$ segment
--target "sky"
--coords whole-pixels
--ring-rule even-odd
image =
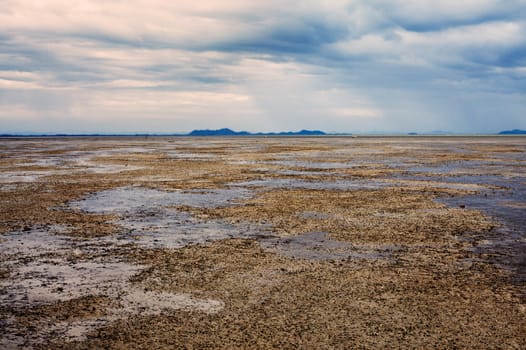
[[[220,0],[215,1],[107,0],[52,0],[38,1],[0,0],[0,133],[27,132],[85,133],[92,132],[185,132],[195,129],[228,128],[251,131],[283,131],[305,129],[356,133],[379,132],[426,132],[439,130],[463,133],[490,133],[508,129],[526,129],[526,0],[336,0],[266,1]]]

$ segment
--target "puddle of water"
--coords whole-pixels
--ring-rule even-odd
[[[224,303],[218,300],[198,299],[188,294],[156,293],[135,288],[129,281],[132,276],[147,268],[147,266],[118,261],[111,257],[109,250],[118,248],[118,244],[108,245],[109,241],[104,239],[95,239],[88,241],[76,241],[70,237],[54,235],[47,231],[31,230],[26,232],[6,234],[1,237],[0,252],[3,259],[2,263],[10,272],[9,278],[0,280],[0,305],[18,310],[45,304],[51,304],[88,296],[104,296],[117,300],[116,306],[104,311],[103,315],[74,322],[37,323],[26,329],[20,330],[12,316],[2,320],[3,334],[0,340],[1,348],[13,348],[47,342],[60,336],[67,340],[80,340],[89,332],[104,325],[108,322],[138,314],[158,314],[165,311],[183,309],[194,310],[207,313],[216,313],[224,309]],[[69,259],[73,256],[79,256],[87,253],[99,253],[89,260],[76,262]]]
[[[498,220],[504,222],[509,226],[513,228],[520,229],[526,232],[526,217],[523,206],[526,202],[526,187],[524,183],[525,178],[507,178],[499,176],[464,176],[451,179],[451,181],[460,182],[464,184],[474,184],[483,186],[487,186],[484,190],[467,196],[441,199],[441,201],[451,206],[457,207],[463,205],[467,208],[481,210]],[[509,203],[515,203],[515,205],[509,205]]]
[[[42,177],[56,175],[70,174],[73,172],[87,172],[99,174],[109,174],[142,169],[142,167],[134,166],[128,166],[120,164],[103,164],[96,161],[97,158],[107,156],[149,153],[153,150],[139,147],[120,147],[117,145],[113,148],[107,149],[83,151],[77,150],[80,145],[73,143],[57,146],[37,144],[42,147],[28,148],[26,143],[22,143],[23,147],[19,153],[11,154],[9,158],[18,159],[22,161],[18,166],[37,166],[57,169],[29,171],[13,171],[0,173],[0,183],[27,182],[37,181]],[[63,153],[57,154],[48,154],[54,151],[63,151]]]
[[[268,172],[273,172],[271,173],[279,175],[296,176],[318,176],[323,175],[327,176],[334,175],[338,175],[342,173],[330,172],[311,171],[293,170],[268,170]]]
[[[184,191],[170,192],[139,187],[126,187],[100,192],[92,195],[83,200],[72,202],[69,206],[91,213],[113,214],[119,217],[113,222],[122,228],[122,233],[105,239],[116,244],[134,243],[153,248],[179,248],[189,245],[207,243],[216,240],[231,238],[255,238],[265,234],[267,227],[245,223],[241,223],[234,225],[228,224],[221,220],[212,219],[208,220],[200,220],[187,213],[170,208],[178,205],[194,207],[211,208],[233,205],[234,201],[251,197],[251,192],[243,188],[220,189],[203,191]]]
[[[232,165],[254,165],[261,164],[262,162],[254,160],[250,160],[238,159],[228,158],[228,161],[225,163]]]
[[[448,182],[444,181],[443,182],[444,178],[437,178],[433,180],[429,178],[421,179],[413,178],[407,179],[403,177],[399,177],[396,179],[380,179],[376,180],[377,182],[392,186],[401,187],[428,187],[440,189],[449,189],[471,191],[479,191],[488,189],[487,187],[481,184],[463,183]]]
[[[188,214],[169,209],[160,209],[155,212],[138,212],[126,214],[114,222],[124,228],[125,232],[113,238],[118,242],[133,242],[151,248],[181,248],[188,245],[203,244],[218,240],[230,238],[256,238],[262,236],[265,228],[262,226],[252,226],[246,223],[241,223],[234,225],[225,223],[221,220],[199,220],[194,218]]]
[[[425,180],[412,180],[399,178],[397,179],[385,179],[363,180],[359,179],[327,181],[309,181],[292,178],[269,178],[229,184],[233,186],[251,187],[276,188],[296,188],[316,190],[334,190],[345,191],[361,189],[377,189],[387,187],[404,187],[421,186],[438,188],[474,191],[480,190],[484,188],[482,185],[476,184],[452,183],[448,182],[440,182]]]
[[[525,210],[526,202],[526,190],[524,172],[512,170],[520,162],[524,161],[524,154],[512,154],[504,157],[502,162],[488,161],[476,161],[458,162],[448,166],[418,167],[410,169],[416,173],[422,173],[426,175],[400,175],[401,179],[435,181],[446,183],[450,188],[469,189],[476,190],[471,193],[458,197],[441,198],[436,201],[455,208],[463,208],[481,211],[501,225],[482,237],[476,236],[472,238],[474,246],[473,251],[478,253],[491,255],[494,262],[499,266],[514,273],[513,280],[523,284],[526,280],[526,214]],[[514,159],[507,164],[506,159]]]
[[[117,164],[101,164],[85,159],[78,159],[73,162],[69,162],[65,160],[61,160],[62,165],[56,164],[52,166],[60,166],[60,169],[52,170],[41,170],[29,171],[25,170],[19,171],[5,171],[0,173],[0,183],[5,184],[13,183],[34,182],[40,181],[41,178],[56,175],[67,175],[73,172],[86,172],[100,174],[112,174],[143,169],[142,167],[134,166],[129,166]],[[25,164],[21,164],[21,166],[28,165],[34,165],[34,162]],[[45,165],[50,167],[50,164]]]
[[[118,164],[103,164],[95,162],[89,159],[78,159],[73,163],[72,168],[87,172],[99,174],[114,174],[123,172],[128,171],[133,171],[143,169],[143,167],[137,166],[126,165]]]
[[[2,172],[0,175],[0,183],[5,184],[15,183],[22,182],[36,182],[40,177],[52,174],[52,172],[32,171],[25,171],[21,172]]]
[[[0,296],[0,304],[17,307],[21,307],[66,300],[92,294],[97,295],[115,289],[110,286],[122,284],[130,277],[145,267],[123,263],[115,260],[102,259],[107,255],[109,247],[102,241],[79,241],[70,237],[51,234],[52,230],[58,232],[62,228],[52,228],[48,231],[36,229],[28,231],[6,234],[1,236],[0,254],[4,259],[3,263],[11,272],[10,278],[0,280],[0,286],[4,292]],[[67,260],[71,257],[85,255],[93,254],[100,258],[74,263]]]
[[[0,192],[11,192],[15,191],[19,189],[18,184],[14,182],[12,183],[2,183],[1,178],[0,176],[0,184],[1,184],[0,188]]]
[[[327,214],[323,213],[316,212],[312,211],[305,211],[297,215],[301,218],[306,219],[313,219],[322,220],[331,218],[331,216]]]
[[[151,153],[156,152],[156,148],[142,147],[122,147],[117,143],[111,148],[104,148],[99,150],[93,151],[74,151],[68,152],[68,155],[76,155],[76,156],[84,154],[84,155],[99,156],[111,156],[118,155],[141,154],[147,154]]]
[[[343,191],[359,189],[376,189],[392,185],[380,181],[348,180],[326,181],[308,181],[295,179],[281,178],[271,178],[267,179],[263,179],[229,184],[233,186],[275,188],[296,188],[316,190],[339,190]]]
[[[390,254],[387,250],[375,250],[371,249],[365,250],[359,248],[350,243],[337,241],[328,238],[326,233],[322,232],[308,232],[300,235],[282,238],[264,238],[259,241],[264,248],[270,251],[289,257],[297,259],[320,260],[335,260],[358,259],[376,260],[389,258]]]
[[[195,310],[210,314],[217,313],[224,309],[225,304],[222,301],[209,299],[199,299],[187,294],[177,294],[162,292],[158,293],[135,288],[130,288],[122,301],[125,303],[124,309],[129,313],[130,311],[135,314],[143,313],[150,314],[159,314],[166,310],[183,309]]]
[[[487,175],[501,176],[503,171],[512,171],[513,174],[517,172],[512,170],[516,167],[522,168],[526,164],[525,160],[515,159],[494,159],[492,160],[470,160],[456,161],[443,164],[434,164],[424,165],[420,164],[404,169],[406,172],[417,174],[423,174],[429,176],[451,177],[472,176],[489,176]],[[522,170],[517,175],[521,176]]]
[[[126,263],[110,262],[92,262],[68,263],[61,258],[41,259],[16,267],[13,271],[13,275],[6,281],[0,282],[0,286],[4,289],[4,293],[0,296],[0,304],[18,308],[46,304],[78,298],[83,296],[96,295],[117,295],[126,285],[130,277],[142,270],[145,266],[131,265]]]
[[[209,153],[196,153],[188,152],[172,151],[170,152],[166,152],[166,155],[171,158],[175,159],[188,160],[221,160],[223,156],[224,155],[220,155]]]
[[[137,211],[178,205],[196,207],[211,208],[231,205],[234,201],[249,198],[251,194],[248,190],[241,188],[218,189],[206,191],[193,190],[189,191],[180,191],[170,192],[140,187],[125,187],[123,188],[111,189],[94,194],[80,201],[71,202],[69,206],[91,213],[116,213],[120,214]]]
[[[275,161],[268,161],[264,162],[265,164],[276,165],[296,168],[317,169],[327,170],[336,169],[349,169],[357,166],[358,165],[344,162],[333,162],[311,161],[285,160],[277,160]]]
[[[223,301],[217,300],[196,298],[188,294],[177,294],[162,292],[158,293],[131,287],[119,296],[119,308],[110,308],[106,313],[95,318],[88,318],[83,320],[72,322],[60,322],[45,330],[45,333],[52,334],[60,334],[65,341],[79,341],[85,339],[88,334],[98,328],[105,326],[107,323],[128,318],[132,315],[158,315],[164,312],[169,312],[175,310],[189,310],[202,312],[208,314],[214,314],[223,310],[225,305]]]
[[[475,237],[478,242],[474,242],[475,246],[474,251],[479,253],[490,254],[498,265],[508,270],[513,271],[515,275],[514,279],[519,283],[526,283],[526,212],[524,208],[526,201],[526,187],[523,182],[523,178],[491,177],[475,177],[470,181],[490,183],[501,188],[483,191],[462,197],[444,198],[438,201],[452,207],[464,207],[468,209],[480,210],[501,225],[485,235],[483,240]],[[471,179],[463,177],[461,181],[466,182]],[[510,202],[515,204],[510,206]]]
[[[397,181],[405,182],[409,181],[428,182],[434,187],[438,184],[456,189],[470,189],[471,193],[460,196],[436,199],[437,201],[452,207],[480,210],[501,225],[490,232],[472,237],[465,237],[474,244],[473,251],[483,254],[491,255],[494,262],[499,266],[514,273],[513,279],[521,283],[526,282],[526,214],[525,210],[526,202],[526,190],[524,172],[526,161],[525,152],[499,154],[497,158],[485,160],[469,160],[452,162],[447,164],[427,165],[419,165],[407,168],[408,173],[402,173],[396,176]]]
[[[32,230],[25,232],[15,232],[3,235],[0,235],[0,255],[15,257],[19,255],[25,257],[39,255],[47,253],[63,251],[63,250],[72,248],[71,238],[62,236],[50,234],[55,231],[55,233],[63,231],[63,227],[50,227],[47,231],[41,230]]]

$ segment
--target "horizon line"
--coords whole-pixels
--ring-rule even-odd
[[[497,132],[424,132],[420,133],[410,132],[378,132],[374,131],[370,132],[323,132],[319,134],[301,134],[297,132],[247,132],[243,134],[229,134],[191,135],[192,132],[183,133],[177,132],[172,133],[152,132],[83,132],[79,133],[75,132],[68,133],[60,132],[14,132],[0,133],[0,138],[23,137],[144,137],[148,136],[155,137],[244,137],[278,136],[311,137],[338,136],[405,136],[409,137],[428,136],[525,136],[526,130],[519,133],[513,133],[506,130]]]

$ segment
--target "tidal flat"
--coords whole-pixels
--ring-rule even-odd
[[[165,137],[19,138],[0,139],[0,349],[180,349],[225,348],[267,349],[432,348],[499,348],[523,349],[526,343],[526,137],[422,137],[237,137],[229,138]]]

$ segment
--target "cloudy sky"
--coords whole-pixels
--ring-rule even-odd
[[[456,132],[492,132],[514,128],[526,129],[526,0],[356,0],[246,1],[240,0],[194,1],[128,0],[124,1],[92,0],[51,0],[39,1],[0,0],[0,132],[181,132],[199,128],[229,127],[237,130],[270,131],[309,129],[342,132],[394,132],[446,130]]]

